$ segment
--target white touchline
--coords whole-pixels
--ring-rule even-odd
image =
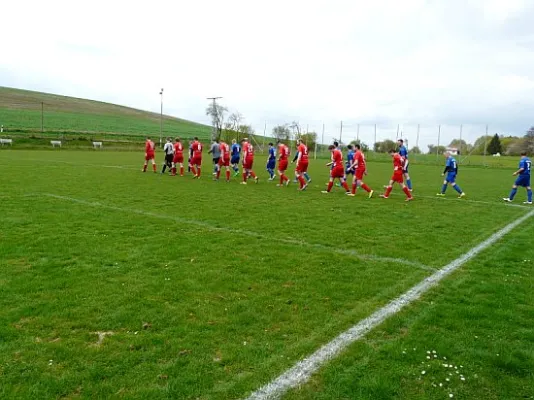
[[[192,225],[215,231],[239,234],[256,238],[266,239],[282,243],[313,248],[323,251],[332,252],[352,257],[363,260],[370,260],[382,262],[398,263],[414,267],[425,270],[435,271],[437,269],[418,262],[398,258],[382,257],[376,255],[362,254],[350,249],[340,249],[316,243],[311,243],[299,240],[293,239],[275,238],[267,236],[261,233],[233,228],[216,226],[206,222],[186,219],[178,217],[171,217],[142,210],[124,208],[65,196],[48,193],[29,193],[25,196],[37,197],[35,196],[43,196],[81,204],[94,207],[129,213],[148,216],[155,218],[168,220],[170,218],[176,222]]]
[[[388,318],[416,300],[423,294],[465,263],[493,244],[519,225],[534,215],[534,210],[531,211],[506,226],[481,243],[430,276],[403,294],[335,338],[308,357],[300,361],[294,366],[272,381],[251,394],[246,400],[255,400],[278,399],[289,390],[305,383],[318,369],[353,343],[361,338]]]
[[[503,201],[499,202],[490,202],[477,200],[453,198],[448,198],[433,196],[427,196],[421,195],[423,196],[416,196],[420,198],[430,199],[438,201],[450,201],[463,202],[479,204],[498,206],[513,207],[526,208],[530,208],[529,206],[525,206],[518,204],[511,204]]]

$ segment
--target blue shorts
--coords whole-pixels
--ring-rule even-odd
[[[346,168],[345,172],[347,176],[348,175],[354,175],[354,170],[352,169]]]
[[[455,183],[456,177],[457,174],[455,173],[450,172],[446,175],[446,179],[445,179],[447,183]]]
[[[239,164],[240,160],[240,157],[238,156],[233,156],[231,159],[231,164]]]
[[[276,164],[276,160],[269,160],[267,163],[266,168],[269,169],[275,169]]]
[[[530,187],[530,176],[526,175],[528,176],[520,176],[516,179],[515,184],[517,186],[526,187]]]

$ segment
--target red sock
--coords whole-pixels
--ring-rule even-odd
[[[328,192],[330,192],[333,186],[333,181],[329,181],[327,189]]]
[[[289,178],[284,174],[282,174],[283,181],[286,182],[284,181],[289,181]]]
[[[298,176],[298,179],[300,183],[300,188],[303,188],[306,184],[306,182],[302,176]]]
[[[408,188],[408,187],[405,186],[403,189],[404,192],[408,198],[412,198],[412,196]]]
[[[364,182],[361,186],[361,188],[365,190],[365,191],[369,193],[370,191],[371,193],[371,190]]]
[[[177,175],[176,174],[176,167],[172,167],[171,171],[173,176]]]
[[[199,165],[198,170],[197,176],[200,177],[201,175],[201,168]]]
[[[354,181],[352,184],[352,189],[351,193],[354,194],[355,194],[357,189],[357,185]]]
[[[221,170],[219,168],[217,171],[216,178],[219,179],[220,177]]]
[[[247,172],[243,172],[242,176],[243,174],[243,182],[246,182],[247,180]]]
[[[282,173],[280,176],[280,184],[281,186],[284,182],[284,176]]]
[[[230,171],[228,170],[226,170],[226,180],[229,181],[230,179]]]
[[[180,168],[180,175],[183,176],[184,174],[184,168],[182,165]]]
[[[386,189],[385,195],[383,196],[388,197],[389,197],[390,194],[392,190],[392,186],[388,186]]]
[[[254,171],[250,171],[250,175],[255,179],[256,179],[256,173],[255,175]]]
[[[156,166],[156,164],[152,164],[153,170],[155,173],[157,171]]]
[[[144,164],[143,167],[143,172],[146,172],[147,168],[147,164]]]
[[[195,177],[197,173],[195,167],[193,166],[191,166],[191,172],[192,172]]]
[[[350,191],[347,183],[345,182],[347,181],[343,181],[342,184],[342,185],[346,192],[349,192]]]

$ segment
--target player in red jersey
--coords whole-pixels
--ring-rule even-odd
[[[145,161],[143,167],[142,172],[146,172],[148,164],[148,160],[152,162],[153,171],[156,173],[155,152],[155,145],[153,141],[148,137],[146,138],[145,149]]]
[[[191,163],[191,170],[193,174],[193,178],[200,178],[201,174],[202,154],[202,144],[198,141],[198,137],[194,137],[194,141],[191,145],[192,156]]]
[[[240,184],[247,184],[247,179],[250,175],[254,179],[257,184],[258,182],[258,178],[252,169],[254,160],[254,149],[252,144],[248,142],[247,138],[242,139],[243,159],[243,182]]]
[[[392,190],[393,183],[398,183],[402,188],[407,197],[405,201],[409,201],[414,200],[408,188],[404,183],[403,170],[405,163],[405,161],[403,157],[392,149],[388,152],[393,159],[394,171],[392,178],[391,178],[384,194],[379,196],[386,199],[390,197],[389,196]]]
[[[279,140],[277,141],[279,158],[278,163],[278,173],[280,177],[280,183],[276,186],[283,186],[285,183],[286,187],[290,182],[289,178],[284,174],[287,169],[288,165],[288,160],[290,153],[289,147],[283,143]]]
[[[217,172],[217,177],[216,175],[217,180],[219,179],[222,167],[226,167],[226,182],[230,182],[230,150],[229,145],[222,141],[220,141],[219,146],[220,146],[221,156],[219,162],[220,169]]]
[[[363,176],[367,174],[365,158],[360,146],[361,145],[357,144],[353,146],[356,150],[354,156],[352,165],[349,168],[355,171],[353,176],[352,189],[350,196],[355,196],[356,191],[358,186],[359,186],[367,192],[369,198],[372,198],[374,191],[370,188],[363,181]]]
[[[177,171],[177,164],[181,165],[180,166],[180,176],[184,176],[184,172],[183,159],[184,161],[183,152],[183,145],[180,138],[176,138],[175,140],[174,149],[174,155],[172,163],[172,175],[176,177]]]
[[[303,176],[307,171],[309,162],[309,158],[308,149],[303,140],[299,138],[297,150],[298,152],[297,163],[295,171],[295,175],[298,180],[300,184],[299,190],[304,191],[307,187],[307,183]]]
[[[331,161],[325,165],[332,166],[330,173],[330,178],[327,189],[321,193],[330,193],[334,183],[334,179],[338,178],[341,184],[345,190],[347,194],[351,192],[346,182],[345,172],[345,168],[343,162],[343,156],[341,150],[337,149],[335,145],[331,145],[327,148],[331,151]]]

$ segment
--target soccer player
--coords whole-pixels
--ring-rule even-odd
[[[299,157],[299,141],[297,141],[296,144],[296,153],[292,161],[292,163],[296,162]],[[311,179],[307,171],[303,173],[304,178],[306,179],[307,183],[311,183]],[[296,176],[293,182],[297,184],[298,180]]]
[[[268,158],[266,168],[270,176],[269,181],[275,180],[274,179],[275,175],[276,161],[276,150],[273,145],[272,141],[269,145],[268,154]]]
[[[354,147],[356,150],[353,156],[353,161],[349,169],[354,171],[351,194],[350,192],[349,196],[355,196],[356,192],[358,186],[365,190],[368,194],[368,198],[372,198],[374,192],[368,185],[363,182],[363,176],[367,174],[365,158],[360,145],[356,144]]]
[[[284,174],[287,169],[288,165],[288,158],[290,154],[289,147],[283,143],[279,140],[277,141],[279,158],[278,161],[278,173],[280,177],[280,183],[276,185],[280,187],[284,185],[289,185],[289,178]]]
[[[517,187],[520,186],[525,187],[527,191],[527,201],[522,204],[532,204],[532,190],[530,181],[531,167],[532,162],[527,156],[527,152],[521,152],[521,158],[519,164],[519,169],[513,173],[513,176],[518,176],[513,186],[508,198],[503,198],[504,201],[508,202],[512,202],[517,192]]]
[[[148,160],[152,162],[153,172],[156,173],[155,152],[155,146],[154,142],[149,137],[146,138],[145,147],[145,161],[143,167],[142,172],[146,172],[148,164]]]
[[[249,175],[255,180],[255,183],[258,183],[258,178],[252,169],[253,165],[254,157],[254,149],[252,144],[248,142],[248,138],[244,138],[242,141],[243,155],[243,182],[240,183],[247,185],[247,179]]]
[[[225,167],[226,171],[226,182],[230,182],[230,149],[228,145],[223,140],[219,143],[221,155],[220,160],[220,167],[217,174],[216,178],[219,179],[222,167]]]
[[[298,154],[297,163],[295,171],[295,175],[298,180],[300,184],[299,190],[304,191],[307,187],[307,183],[303,176],[307,171],[309,160],[308,148],[307,147],[302,139],[298,139]]]
[[[172,164],[172,175],[176,177],[177,171],[177,164],[181,165],[180,166],[180,176],[184,177],[184,168],[183,163],[184,159],[183,154],[183,145],[180,138],[176,138],[175,140],[174,149],[174,154]]]
[[[212,154],[212,157],[214,168],[213,172],[214,180],[218,180],[218,176],[220,175],[220,151],[219,139],[215,139],[212,144],[210,149],[207,154]]]
[[[165,154],[165,158],[164,160],[162,169],[161,174],[164,174],[167,167],[168,167],[171,172],[172,170],[172,164],[174,156],[174,149],[171,138],[169,138],[171,137],[167,138],[163,150]]]
[[[345,173],[348,177],[348,175],[353,175],[354,177],[354,168],[353,170],[354,157],[355,151],[353,150],[354,148],[350,143],[347,147],[348,151],[347,154],[346,169]]]
[[[232,140],[231,153],[231,161],[232,167],[234,171],[234,176],[237,176],[239,173],[239,168],[240,158],[241,148],[239,144],[237,144],[235,139]]]
[[[408,188],[404,183],[403,174],[404,158],[399,154],[395,152],[392,148],[389,152],[390,156],[393,158],[394,172],[392,178],[391,178],[384,194],[379,196],[383,198],[388,199],[393,187],[393,185],[396,181],[402,188],[407,197],[405,201],[409,201],[413,200],[411,193]]]
[[[444,152],[444,156],[446,159],[446,163],[444,171],[441,176],[446,176],[442,186],[441,192],[436,195],[444,197],[448,185],[451,185],[459,194],[458,198],[462,198],[465,197],[465,193],[461,189],[456,183],[456,178],[458,171],[458,167],[456,159],[451,155],[451,152]]]
[[[192,148],[193,141],[191,140],[189,140],[188,151],[188,172],[191,172],[192,166],[193,151]]]
[[[346,182],[345,171],[343,161],[343,156],[341,151],[335,145],[331,145],[327,148],[331,151],[331,162],[327,163],[326,165],[331,167],[330,173],[330,177],[327,189],[321,193],[330,193],[334,183],[334,179],[338,178],[347,193],[351,193]]]
[[[404,146],[404,142],[403,139],[398,139],[397,141],[398,147],[399,145],[398,151],[399,155],[404,158],[403,175],[406,180],[406,185],[411,192],[412,190],[412,186],[411,179],[408,172],[409,163],[408,156],[408,152],[406,146]]]
[[[198,137],[194,137],[194,139],[191,145],[191,151],[192,155],[191,162],[191,170],[194,176],[192,177],[195,179],[199,179],[201,175],[202,153],[202,144],[198,141]]]

